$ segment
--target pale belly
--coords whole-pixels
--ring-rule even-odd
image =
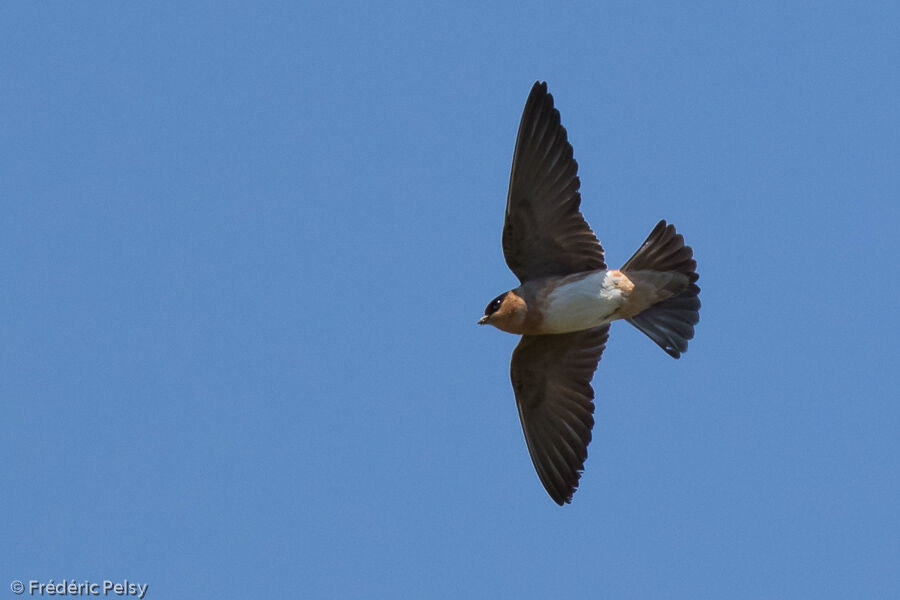
[[[593,328],[609,322],[617,318],[616,313],[627,300],[627,293],[617,285],[623,276],[616,271],[598,271],[585,276],[570,277],[571,281],[564,281],[548,294],[543,307],[541,329],[543,333],[564,333]]]

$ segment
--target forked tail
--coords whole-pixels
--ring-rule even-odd
[[[676,233],[674,225],[668,225],[663,219],[656,226],[643,244],[621,268],[623,272],[643,270],[658,271],[675,271],[687,276],[689,282],[686,288],[676,295],[660,302],[627,320],[645,334],[671,356],[677,359],[688,348],[688,341],[694,337],[694,325],[699,322],[699,311],[701,304],[698,296],[700,289],[696,284],[698,277],[692,249],[684,244],[683,236]]]

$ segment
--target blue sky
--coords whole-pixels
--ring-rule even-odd
[[[0,458],[0,575],[5,595],[10,580],[128,580],[150,584],[147,597],[456,598],[460,597],[900,598],[900,403],[898,399],[900,128],[900,9],[896,3],[692,3],[670,7],[622,2],[449,4],[15,2],[0,7],[0,207]],[[584,212],[615,266],[625,261],[661,217],[675,223],[696,252],[702,290],[701,321],[687,355],[675,362],[628,324],[615,323],[596,378],[596,425],[586,470],[573,504],[560,509],[545,495],[529,460],[507,376],[515,337],[474,325],[489,300],[517,283],[501,257],[500,234],[514,140],[524,100],[534,80],[548,80],[580,166]]]

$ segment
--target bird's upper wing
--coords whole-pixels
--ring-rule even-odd
[[[513,159],[502,240],[505,259],[509,267],[521,281],[605,268],[603,248],[579,211],[580,197],[576,162],[558,111],[554,108],[552,95],[548,94],[546,83],[536,82],[527,100],[520,123]]]
[[[528,448],[535,468],[542,483],[553,500],[560,505],[570,501],[576,489],[585,460],[593,426],[594,394],[590,383],[608,338],[609,324],[596,328],[564,334],[538,335],[524,335],[513,353],[511,365],[511,378],[520,417]]]

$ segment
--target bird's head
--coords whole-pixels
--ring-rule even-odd
[[[491,301],[485,309],[484,314],[478,321],[478,325],[492,325],[497,328],[511,333],[522,333],[527,311],[527,306],[523,299],[514,290],[503,293]]]

